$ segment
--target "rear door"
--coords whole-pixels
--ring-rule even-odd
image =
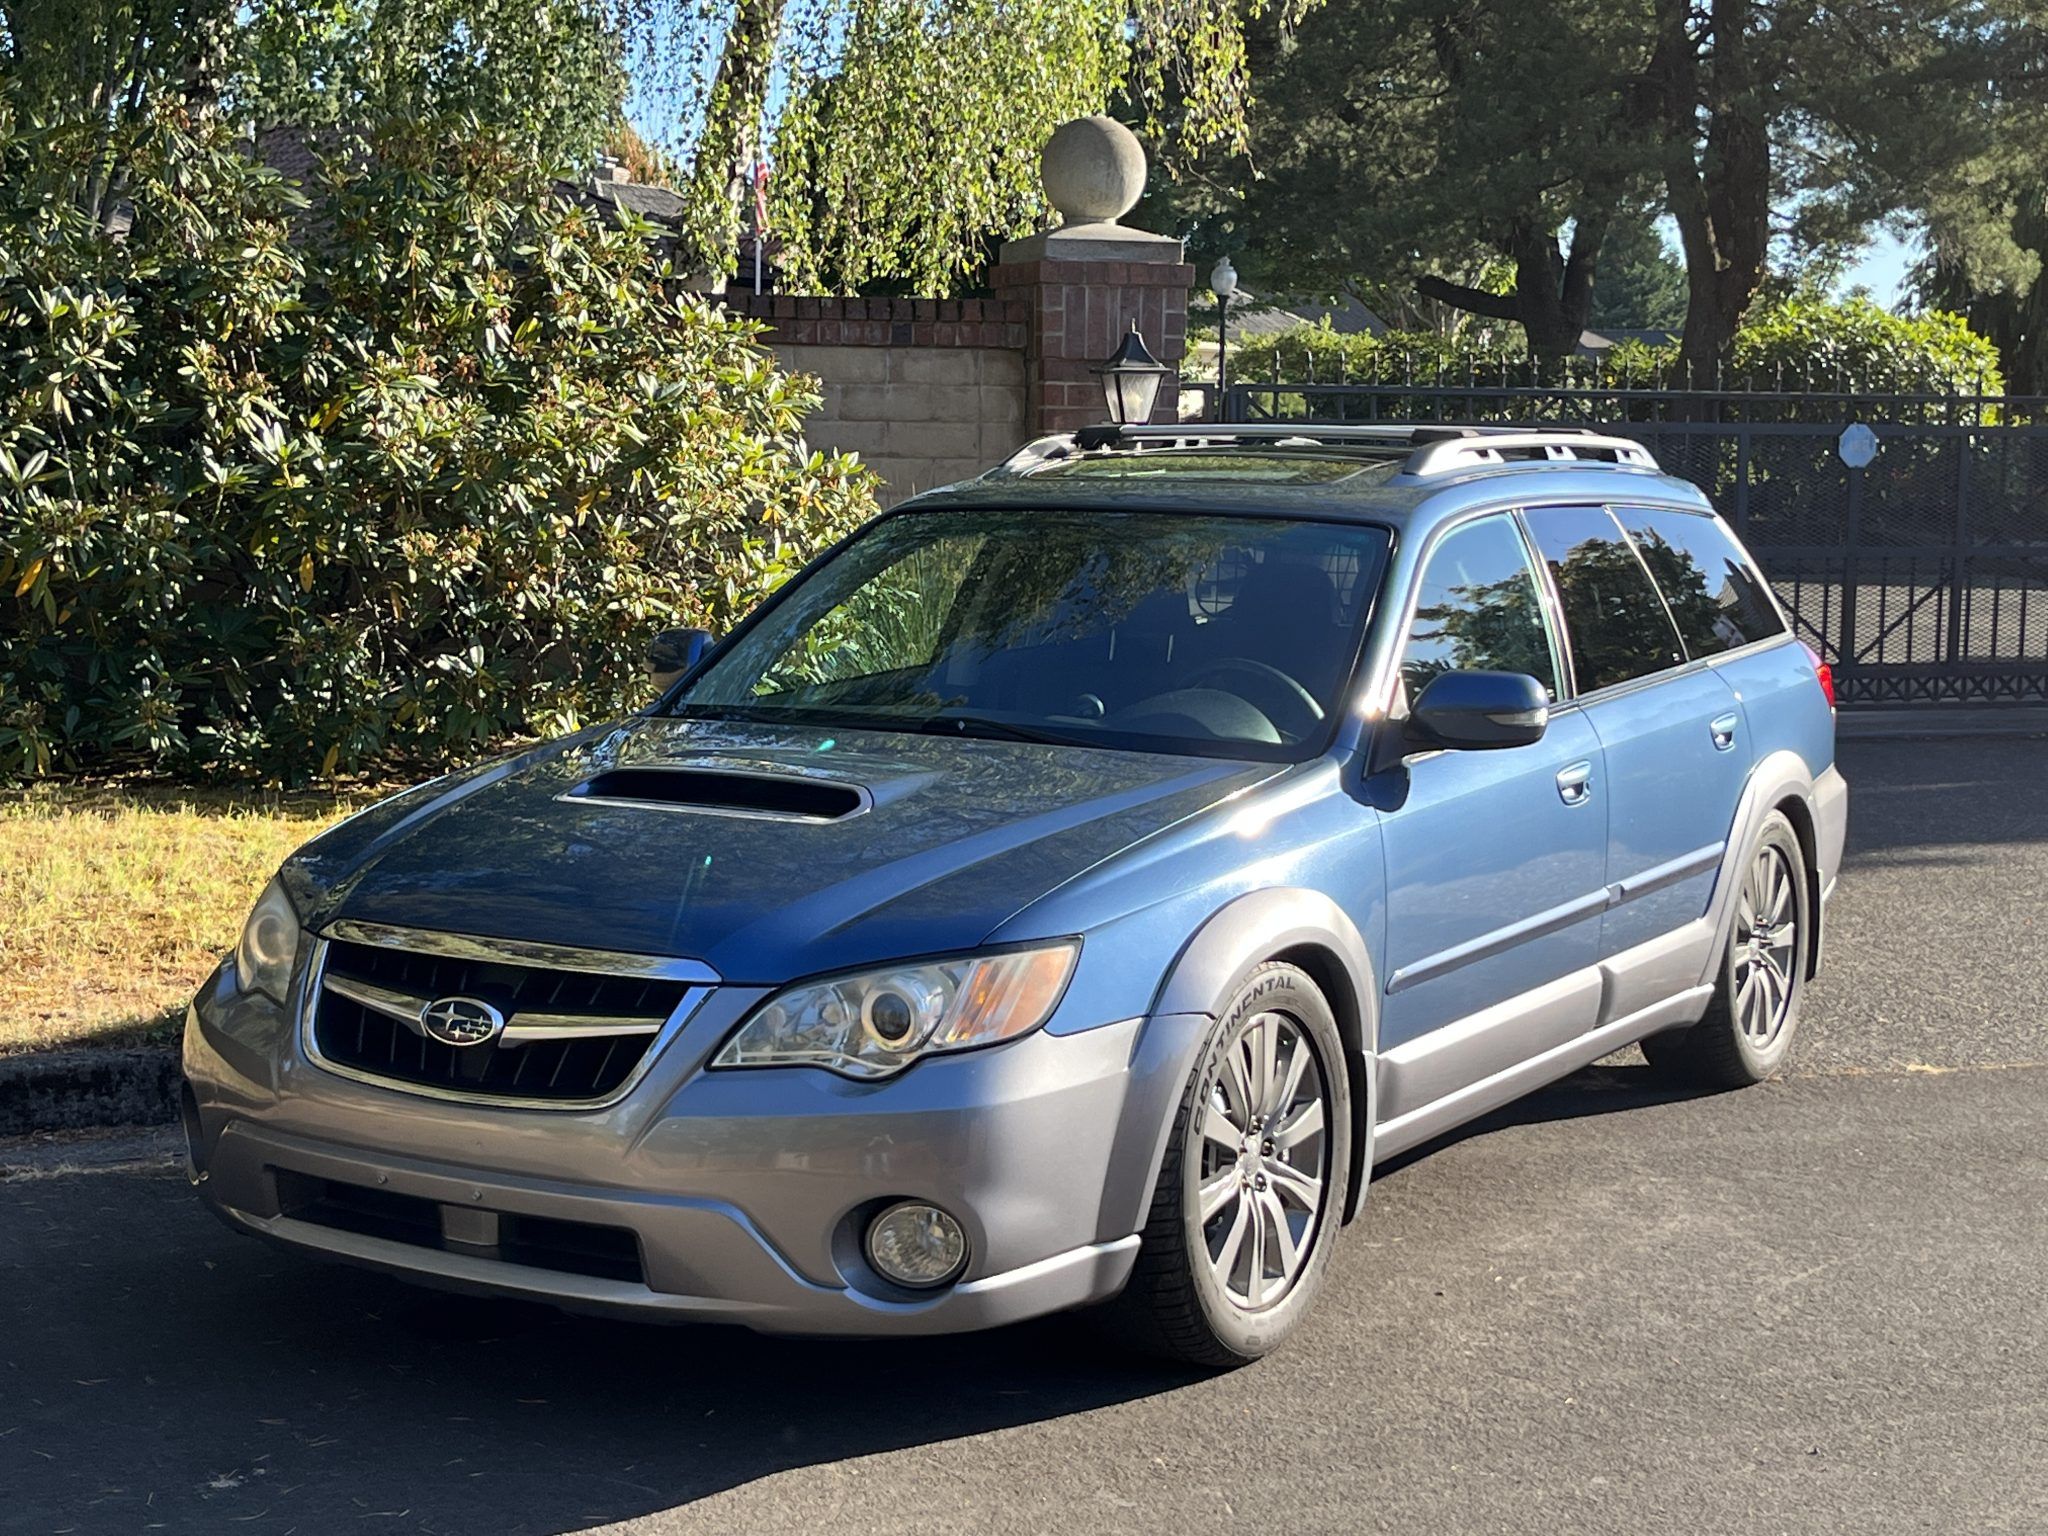
[[[1601,927],[1600,954],[1612,958],[1682,929],[1705,912],[1752,756],[1740,700],[1720,673],[1690,653],[1673,613],[1636,545],[1613,512],[1603,506],[1533,508],[1523,514],[1533,540],[1543,557],[1566,625],[1580,706],[1603,748],[1607,782],[1607,909]],[[1606,1006],[1610,1018],[1655,1000],[1625,987]],[[1666,573],[1692,624],[1699,616],[1676,581],[1676,564]],[[1660,978],[1685,972],[1683,960],[1673,968],[1653,967],[1650,974]]]
[[[1381,818],[1388,896],[1386,963],[1380,1030],[1383,1125],[1592,1028],[1599,992],[1591,979],[1604,903],[1606,823],[1599,741],[1583,714],[1568,709],[1556,714],[1542,741],[1515,749],[1419,753],[1393,773],[1400,781]],[[1401,663],[1402,690],[1411,702],[1440,671],[1501,670],[1534,675],[1557,699],[1563,693],[1561,655],[1542,602],[1541,579],[1513,516],[1503,511],[1457,525],[1440,536],[1425,557]]]
[[[1719,519],[1703,511],[1622,506],[1614,508],[1657,582],[1692,658],[1708,658],[1738,695],[1753,760],[1779,747],[1796,751],[1816,775],[1833,760],[1833,724],[1806,653],[1797,645],[1761,571]]]

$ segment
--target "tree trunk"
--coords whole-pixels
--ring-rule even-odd
[[[1598,255],[1610,217],[1606,210],[1583,212],[1574,221],[1570,251],[1561,250],[1557,235],[1532,218],[1517,219],[1509,233],[1506,251],[1516,263],[1516,282],[1512,293],[1493,294],[1429,274],[1417,281],[1419,294],[1473,314],[1518,322],[1523,328],[1532,355],[1558,359],[1575,354],[1590,317]]]
[[[1772,165],[1765,98],[1769,83],[1761,78],[1747,32],[1753,19],[1753,0],[1711,0],[1708,35],[1697,39],[1689,29],[1690,0],[1658,0],[1659,42],[1650,69],[1656,108],[1670,150],[1666,174],[1667,204],[1678,226],[1687,274],[1688,302],[1680,359],[1694,388],[1713,384],[1765,273],[1769,238],[1769,202]],[[1711,50],[1707,69],[1702,71],[1702,46]]]

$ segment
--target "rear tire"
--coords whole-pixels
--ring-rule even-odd
[[[1350,1172],[1352,1129],[1348,1069],[1333,1013],[1308,975],[1292,965],[1268,961],[1245,978],[1214,1026],[1178,1107],[1130,1282],[1101,1320],[1121,1342],[1180,1362],[1214,1368],[1235,1368],[1273,1351],[1298,1327],[1318,1293],[1345,1207]]]
[[[1812,940],[1810,901],[1804,856],[1795,829],[1781,812],[1773,811],[1767,818],[1743,870],[1717,985],[1705,1016],[1691,1028],[1653,1036],[1641,1042],[1646,1057],[1659,1072],[1676,1081],[1709,1088],[1733,1088],[1763,1082],[1783,1064],[1797,1030]]]

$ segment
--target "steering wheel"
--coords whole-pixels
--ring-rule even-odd
[[[1234,675],[1253,681],[1258,685],[1254,691],[1264,697],[1252,697],[1247,700],[1297,739],[1309,734],[1324,718],[1324,710],[1301,683],[1276,667],[1250,658],[1224,658],[1208,665],[1186,679],[1182,687],[1200,688],[1209,680]]]

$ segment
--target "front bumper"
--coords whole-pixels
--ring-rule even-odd
[[[927,1061],[887,1084],[856,1084],[810,1068],[705,1073],[701,1063],[758,992],[711,1000],[624,1101],[597,1112],[513,1110],[423,1099],[326,1073],[306,1059],[281,1008],[234,992],[231,971],[208,982],[188,1014],[185,1044],[192,1174],[201,1196],[232,1226],[275,1242],[446,1288],[511,1295],[630,1318],[735,1322],[772,1332],[860,1335],[936,1333],[990,1327],[1114,1296],[1128,1278],[1167,1125],[1207,1022],[1197,1015],[1130,1020],[1059,1036],[1042,1032],[998,1048]],[[897,1290],[867,1269],[858,1237],[874,1211],[898,1198],[928,1199],[950,1210],[967,1230],[971,1258],[960,1281],[933,1294]],[[618,1237],[634,1256],[624,1272],[574,1272],[494,1241],[502,1224],[565,1224]],[[339,1220],[306,1190],[336,1191],[356,1205],[401,1211],[410,1221]]]

